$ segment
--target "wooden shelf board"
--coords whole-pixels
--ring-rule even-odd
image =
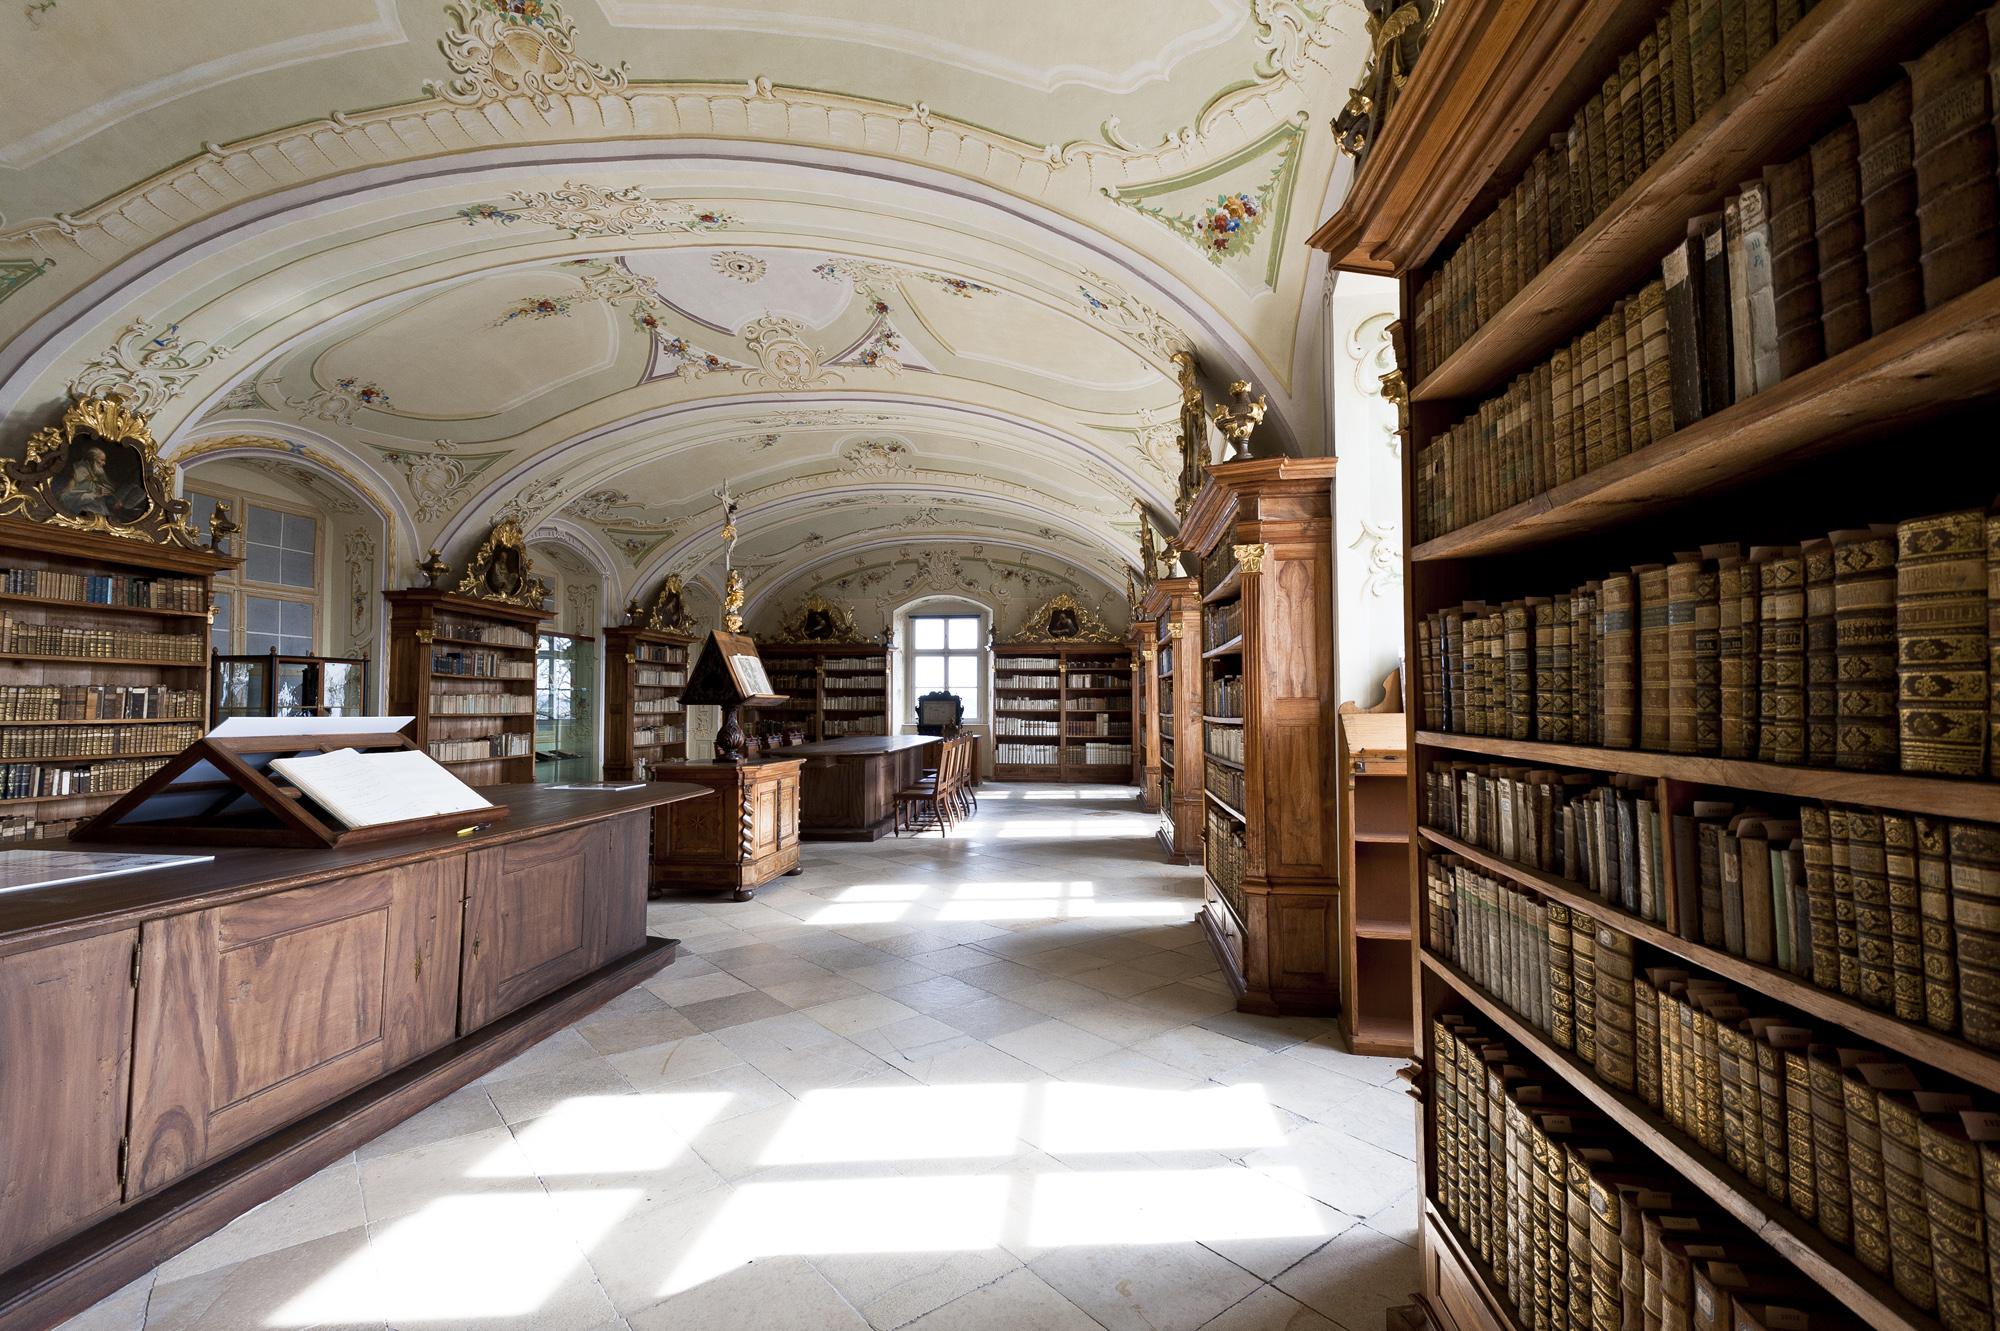
[[[1410,557],[1418,562],[1497,554],[1601,529],[1656,505],[1699,495],[1788,461],[1882,431],[1905,429],[1913,420],[2000,390],[2000,279],[1995,279],[1690,426],[1536,497],[1414,547]]]
[[[1216,763],[1239,772],[1244,771],[1244,765],[1240,762],[1223,758],[1214,754],[1204,753],[1204,760]]]
[[[1202,604],[1212,604],[1229,598],[1240,589],[1242,569],[1240,565],[1233,565],[1227,575],[1211,590],[1202,596]]]
[[[528,645],[501,643],[434,635],[430,644],[460,645],[480,649],[499,651],[534,653],[537,649],[533,644]]]
[[[1417,736],[1419,746],[1489,756],[1510,761],[1620,773],[1802,798],[1878,806],[1907,812],[1983,821],[2000,820],[2000,784],[1992,781],[1784,766],[1737,759],[1600,748],[1421,731]]]
[[[1642,942],[1788,1006],[1989,1091],[2000,1092],[2000,1054],[1866,1006],[1793,975],[1678,936],[1668,930],[1608,904],[1581,885],[1506,860],[1439,831],[1426,828],[1419,833],[1424,840],[1547,897],[1585,913]]]
[[[484,675],[467,675],[433,670],[428,672],[431,678],[454,680],[475,683],[493,683],[534,686],[536,682],[533,676],[515,677],[507,677]]]
[[[1904,46],[1950,8],[1944,0],[1925,0],[1885,7],[1876,0],[1822,0],[1709,111],[1557,257],[1410,391],[1412,400],[1450,399],[1497,390],[1513,373],[1544,358],[1550,350],[1658,271],[1659,259],[1684,236],[1687,220],[1713,210],[1768,164],[1794,157],[1807,146],[1800,133],[1828,124],[1876,88],[1883,75],[1883,51]]]
[[[1355,831],[1352,839],[1359,844],[1382,844],[1407,845],[1410,839],[1406,832],[1371,832]]]
[[[197,619],[206,620],[209,613],[205,610],[194,611],[72,601],[60,598],[50,598],[11,593],[0,593],[0,601],[16,604],[92,612],[105,611],[169,618]]]
[[[533,719],[534,712],[434,712],[428,714],[431,720],[492,719]]]
[[[1411,1057],[1415,1047],[1413,1023],[1407,1014],[1385,1015],[1355,1011],[1348,1014],[1350,1026],[1347,1035],[1350,1051],[1356,1055],[1386,1057]]]
[[[1244,718],[1208,715],[1204,714],[1202,720],[1206,723],[1240,727],[1244,724]]]
[[[1241,653],[1243,641],[1242,634],[1238,635],[1221,644],[1202,653],[1202,659],[1209,659],[1221,656]]]
[[[1413,936],[1412,926],[1408,922],[1388,919],[1372,919],[1356,915],[1354,922],[1354,932],[1357,938],[1398,941],[1410,941]]]
[[[532,761],[534,754],[453,759],[434,759],[441,765],[469,765],[487,763],[500,763],[514,761]]]
[[[1212,792],[1205,789],[1204,793],[1208,801],[1230,817],[1247,826],[1247,820],[1244,815]]]
[[[1901,1298],[1887,1282],[1863,1268],[1857,1258],[1835,1246],[1814,1226],[1729,1171],[1724,1164],[1638,1099],[1599,1082],[1591,1070],[1567,1052],[1560,1050],[1441,957],[1423,949],[1420,964],[1503,1031],[1515,1043],[1543,1063],[1672,1170],[1751,1231],[1869,1326],[1884,1331],[1937,1331],[1939,1323]]]

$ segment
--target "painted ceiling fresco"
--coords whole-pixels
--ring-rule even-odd
[[[1317,435],[1316,404],[1292,384],[1310,257],[1301,239],[1322,212],[1335,158],[1325,117],[1360,64],[1364,15],[1357,0],[1118,0],[1105,4],[940,5],[926,0],[324,0],[310,7],[237,0],[153,0],[140,19],[124,0],[41,0],[0,14],[0,75],[38,95],[0,99],[0,423],[19,439],[74,392],[115,391],[142,407],[177,460],[282,453],[376,499],[410,562],[432,545],[460,554],[503,512],[589,556],[622,596],[673,572],[712,581],[719,556],[719,486],[744,499],[742,562],[760,595],[903,542],[985,543],[986,555],[1057,551],[1084,577],[1115,587],[1135,555],[1135,506],[1168,512],[1178,469],[1172,352],[1193,349],[1213,387],[1245,373],[1270,392],[1280,447]]]

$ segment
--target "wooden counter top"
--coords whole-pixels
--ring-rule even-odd
[[[500,845],[571,826],[707,795],[705,787],[678,782],[651,782],[631,791],[573,791],[534,785],[487,787],[480,794],[512,811],[508,818],[466,834],[436,833],[322,849],[221,848],[208,852],[197,846],[126,844],[99,847],[79,842],[48,843],[65,849],[122,853],[214,854],[213,861],[49,887],[0,893],[0,955],[62,937],[79,937],[170,914],[205,909],[245,897],[429,859],[442,853]]]
[[[848,736],[784,747],[767,756],[830,756],[888,754],[940,743],[940,737],[910,734],[885,736]]]

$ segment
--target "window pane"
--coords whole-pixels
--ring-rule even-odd
[[[187,490],[184,495],[191,505],[190,523],[196,531],[206,535],[212,515],[219,501],[214,497]]]
[[[914,685],[919,694],[943,687],[945,678],[944,669],[944,658],[937,656],[917,656],[914,663]]]
[[[282,515],[282,545],[288,550],[311,554],[315,551],[316,520],[309,516],[287,513]]]
[[[975,616],[952,617],[948,622],[949,630],[949,639],[948,646],[954,650],[973,650],[979,647],[979,618]]]
[[[283,524],[283,515],[277,511],[252,504],[248,507],[247,537],[250,542],[274,546],[281,544]]]
[[[914,648],[921,651],[937,650],[945,646],[945,621],[936,617],[916,617],[912,619]]]
[[[279,579],[282,585],[310,590],[316,585],[314,559],[310,553],[287,550],[281,553]]]
[[[252,631],[245,634],[245,652],[252,654],[264,654],[276,649],[283,651],[279,636],[273,633],[261,633]]]
[[[231,596],[226,593],[216,593],[213,598],[215,612],[211,632],[211,640],[213,649],[224,654],[231,654]]]
[[[269,583],[280,583],[281,568],[280,553],[276,546],[253,543],[248,544],[245,554],[244,576],[253,581]]]
[[[953,656],[948,659],[947,683],[953,691],[968,695],[977,689],[979,678],[979,663],[977,658],[972,656]]]
[[[247,628],[254,632],[270,634],[282,631],[282,602],[271,598],[252,596],[246,598]]]
[[[309,603],[288,601],[282,604],[282,632],[288,636],[302,636],[310,639],[312,631],[313,607]]]

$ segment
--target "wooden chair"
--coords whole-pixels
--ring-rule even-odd
[[[969,740],[963,737],[946,740],[942,746],[936,770],[896,792],[896,829],[899,836],[905,828],[914,833],[921,831],[931,822],[936,823],[941,835],[948,835],[949,826],[972,808],[967,780],[971,748]]]

